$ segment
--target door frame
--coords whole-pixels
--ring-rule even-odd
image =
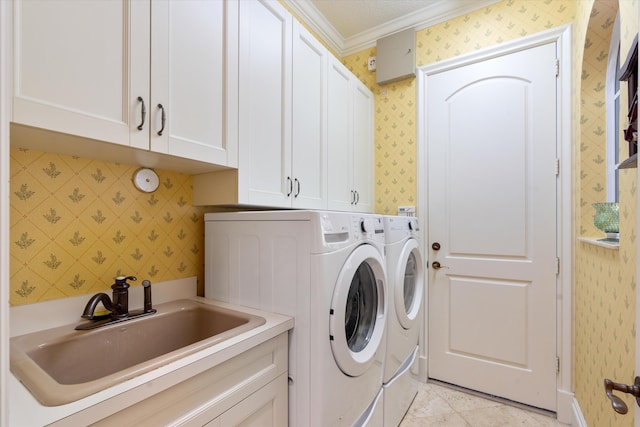
[[[0,289],[0,425],[9,425],[8,384],[8,379],[10,375],[9,364],[9,242],[9,199],[10,153],[9,128],[11,113],[11,101],[12,91],[10,87],[11,78],[11,61],[12,7],[11,2],[0,1],[0,26],[3,30],[0,34],[0,95],[0,147],[0,237]]]
[[[571,423],[573,414],[572,311],[573,302],[572,298],[574,243],[573,211],[574,197],[572,190],[574,160],[572,143],[573,139],[572,108],[571,24],[569,24],[449,59],[417,68],[416,96],[417,100],[417,191],[420,227],[424,230],[423,241],[423,253],[428,255],[428,222],[425,214],[428,210],[427,190],[428,186],[426,169],[428,150],[426,110],[426,98],[422,95],[428,88],[430,75],[548,43],[556,43],[558,63],[557,96],[557,147],[558,169],[556,210],[557,226],[557,252],[559,259],[559,272],[556,283],[556,310],[557,320],[556,343],[560,370],[557,379],[556,407],[558,420],[567,423]],[[428,341],[426,336],[428,329],[428,293],[425,288],[424,297],[425,324],[421,338],[420,369],[421,380],[425,381],[428,377]],[[425,287],[429,286],[428,279],[429,275],[425,274]],[[428,266],[427,258],[424,265]]]

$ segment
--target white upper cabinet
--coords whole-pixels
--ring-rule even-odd
[[[373,94],[357,77],[354,81],[354,87],[352,93],[354,105],[353,110],[353,188],[356,198],[354,205],[356,211],[363,212],[373,212],[374,208],[374,174],[374,143],[373,128],[374,124],[373,109],[374,103]]]
[[[114,1],[96,2],[58,1],[14,1],[14,75],[13,122],[135,147],[148,147],[148,138],[139,138],[141,133],[135,127],[141,123],[141,104],[137,100],[138,95],[148,102],[150,74],[149,60],[150,40],[149,2],[132,2]],[[130,26],[129,21],[137,23]]]
[[[355,198],[353,190],[353,149],[352,138],[353,132],[351,124],[353,103],[352,94],[352,74],[336,59],[332,58],[329,62],[328,71],[328,158],[331,166],[331,172],[328,176],[328,209],[333,210],[348,211],[352,209]]]
[[[239,1],[238,78],[238,169],[231,171],[223,171],[194,175],[193,201],[195,205],[245,205],[286,208],[325,209],[368,212],[372,210],[373,166],[373,94],[275,0]]]
[[[151,132],[150,147],[152,151],[229,166],[237,166],[237,144],[228,142],[237,140],[235,120],[226,121],[237,108],[237,35],[238,6],[235,1],[169,0],[152,0],[151,36],[151,96],[149,109],[152,113],[150,126]],[[229,29],[227,38],[224,29]],[[164,125],[162,118],[164,112]]]
[[[295,20],[293,30],[293,63],[292,124],[292,163],[291,178],[293,182],[292,206],[314,209],[326,209],[327,205],[327,69],[328,50]]]
[[[328,175],[328,208],[332,210],[366,212],[373,212],[373,94],[340,62],[332,58],[328,67],[328,162],[331,171]]]
[[[290,176],[291,166],[291,77],[292,45],[291,41],[292,17],[277,1],[240,1],[239,62],[239,130],[238,202],[270,206],[290,206],[293,183]]]
[[[226,113],[236,105],[234,83],[236,76],[234,56],[236,51],[233,45],[237,27],[237,2],[233,0],[206,2],[186,0],[86,1],[14,1],[14,69],[13,122],[99,141],[221,165],[235,166],[237,162],[237,142],[234,138],[234,127],[229,128]],[[231,49],[224,48],[226,43],[231,43]],[[47,151],[57,151],[55,146]]]
[[[271,1],[240,1],[239,72],[239,136],[238,203],[267,206],[318,209],[326,209],[326,72],[327,50],[291,16],[279,3]]]

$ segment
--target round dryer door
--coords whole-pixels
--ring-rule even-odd
[[[365,372],[373,362],[382,341],[385,325],[386,302],[385,293],[385,274],[384,263],[378,251],[372,245],[363,245],[356,248],[346,261],[338,277],[331,304],[330,319],[330,342],[334,358],[339,367],[348,376],[358,376]]]
[[[403,328],[408,329],[414,327],[418,319],[418,315],[423,303],[423,264],[418,243],[416,239],[409,239],[403,248],[398,260],[398,264],[395,269],[394,286],[394,306],[399,322]]]

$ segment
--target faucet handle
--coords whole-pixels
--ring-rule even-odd
[[[135,281],[138,279],[134,276],[117,276],[115,280],[117,281],[112,285],[112,289],[121,288],[127,288],[130,286],[127,282],[127,280]]]

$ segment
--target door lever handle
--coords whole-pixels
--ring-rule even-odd
[[[432,264],[432,268],[436,270],[446,268],[448,269],[449,267],[441,265],[438,261],[434,261]]]
[[[611,401],[612,406],[615,411],[620,414],[625,414],[628,412],[628,408],[625,402],[617,396],[613,394],[613,390],[622,391],[620,392],[631,394],[636,397],[636,402],[640,407],[640,376],[636,376],[634,382],[634,386],[612,382],[609,378],[604,380],[604,386],[606,395]]]

